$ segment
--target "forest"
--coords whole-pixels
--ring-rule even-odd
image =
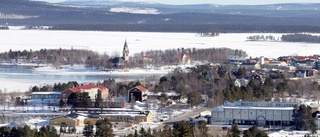
[[[266,36],[262,35],[255,35],[247,37],[247,40],[250,41],[279,41],[279,37],[277,40],[274,36],[270,35]]]
[[[206,33],[210,32],[227,33],[296,33],[305,32],[316,33],[320,33],[320,26],[296,25],[253,25],[239,24],[235,25],[231,24],[216,24],[212,25],[204,24],[199,25],[195,24],[194,25],[182,24],[81,24],[65,24],[63,25],[55,25],[50,29],[55,30],[89,30],[112,31],[128,31],[151,32],[183,32]]]
[[[320,43],[320,36],[308,34],[295,33],[293,34],[282,35],[281,39],[283,40],[281,41],[292,42],[299,42],[314,43]]]

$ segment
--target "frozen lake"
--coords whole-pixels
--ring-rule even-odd
[[[110,55],[114,54],[116,52],[121,54],[124,42],[126,40],[127,40],[131,56],[134,53],[139,53],[142,51],[159,49],[163,50],[173,48],[202,48],[223,47],[227,47],[233,49],[241,49],[246,51],[249,56],[256,57],[262,56],[276,58],[280,56],[296,54],[303,55],[308,55],[317,54],[320,49],[320,44],[301,43],[277,42],[246,41],[248,36],[257,35],[272,35],[277,38],[283,34],[275,33],[232,33],[222,34],[218,37],[200,37],[193,33],[171,33],[149,32],[112,32],[90,31],[57,31],[35,30],[0,30],[0,46],[1,44],[0,52],[12,50],[30,50],[28,49],[39,50],[44,48],[51,49],[61,48],[66,49],[71,49],[71,47],[84,49],[88,49],[102,53],[106,53]]]
[[[247,52],[249,56],[256,57],[264,56],[267,57],[276,58],[280,56],[293,55],[308,55],[319,54],[320,48],[320,44],[299,43],[279,42],[272,42],[246,41],[248,36],[257,35],[272,35],[277,38],[281,36],[282,34],[233,33],[222,34],[218,37],[200,37],[193,33],[171,33],[149,32],[112,32],[90,31],[58,31],[36,30],[22,30],[15,29],[11,30],[0,30],[0,52],[12,50],[25,50],[55,49],[60,48],[67,49],[71,49],[71,47],[81,49],[89,49],[101,53],[105,53],[112,55],[121,53],[125,39],[127,40],[131,56],[142,51],[159,49],[162,50],[176,48],[200,48],[227,47],[233,49],[241,49]],[[54,73],[46,71],[36,72],[32,72],[28,70],[18,71],[20,72],[0,68],[0,84],[3,85],[0,89],[10,91],[25,91],[30,87],[36,85],[52,84],[59,82],[67,82],[73,80],[84,82],[95,82],[110,78],[111,74],[109,73],[98,73],[90,74],[88,71],[86,74],[82,73],[70,73],[54,72]],[[134,73],[130,74],[125,74],[120,77],[136,79],[138,77],[133,77]]]

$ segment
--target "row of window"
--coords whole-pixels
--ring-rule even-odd
[[[273,115],[271,114],[278,115],[287,115],[291,112],[287,111],[281,111],[283,112],[275,111],[271,111],[273,112],[268,111],[266,112],[262,110],[260,110],[256,113],[259,114],[267,114],[271,115],[269,114]],[[226,111],[226,114],[232,114],[232,112],[234,112],[234,114],[241,114],[241,113],[242,112],[242,114],[248,114],[247,113],[248,111],[232,111]],[[256,111],[250,111],[249,112],[250,116],[251,115],[255,114]]]
[[[54,99],[61,98],[61,95],[32,95],[31,98],[34,99]]]
[[[257,105],[258,106],[273,107],[274,105],[274,103],[259,102],[257,102],[259,103],[254,105],[254,103],[241,103],[241,106],[253,106]],[[278,107],[293,107],[297,104],[283,103],[276,103],[275,106]]]

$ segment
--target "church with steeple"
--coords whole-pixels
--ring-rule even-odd
[[[109,67],[114,68],[122,68],[126,67],[126,66],[129,61],[129,50],[128,46],[127,41],[125,41],[122,53],[122,57],[116,57],[112,58],[108,61]]]

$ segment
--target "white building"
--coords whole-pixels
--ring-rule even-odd
[[[242,101],[238,101],[232,104],[226,103],[225,102],[224,106],[218,107],[212,110],[212,114],[211,121],[213,123],[217,123],[217,122],[225,124],[232,124],[236,123],[240,125],[259,125],[263,126],[266,125],[281,126],[292,125],[293,123],[293,116],[292,118],[293,110],[295,105],[300,105],[300,103],[292,102],[260,102]]]
[[[61,97],[61,92],[33,92],[31,93],[31,97],[28,101],[29,106],[30,105],[45,104],[58,105],[59,102]]]
[[[31,99],[60,99],[61,97],[61,92],[32,92],[31,95]]]

